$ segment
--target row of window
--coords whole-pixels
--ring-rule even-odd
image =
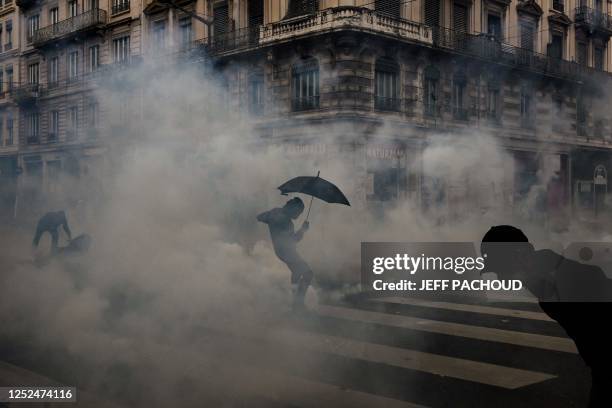
[[[26,113],[24,124],[26,139],[27,144],[35,144],[41,142],[41,115],[39,111]],[[66,112],[66,138],[69,140],[78,137],[81,126],[81,120],[78,106],[70,106]],[[58,110],[53,110],[48,113],[48,131],[46,137],[46,142],[53,142],[58,140],[60,131],[60,124],[61,112]],[[85,114],[87,122],[85,124],[88,131],[94,131],[98,128],[99,122],[99,106],[97,102],[92,102],[86,106],[86,110]]]
[[[27,38],[30,42],[34,34],[40,27],[41,19],[39,14],[33,14],[28,17],[27,22]],[[67,14],[69,18],[76,17],[79,13],[79,5],[78,0],[67,0]],[[54,6],[48,10],[48,25],[53,25],[59,23],[59,6]],[[91,10],[99,8],[99,0],[88,0],[88,9]]]
[[[128,62],[130,55],[130,40],[129,35],[113,39],[112,46],[113,63],[123,63]],[[67,69],[67,80],[77,80],[80,72],[80,60],[79,50],[68,52],[66,59]],[[90,73],[96,71],[100,66],[100,45],[96,44],[88,47],[86,61],[86,72]],[[48,59],[47,72],[47,83],[51,85],[59,82],[59,56],[54,56]],[[27,65],[27,83],[31,85],[40,83],[40,62],[34,62]]]
[[[307,58],[291,68],[291,105],[293,112],[319,108],[319,66],[316,58]],[[386,58],[379,58],[375,63],[374,98],[375,110],[396,111],[401,110],[400,87],[400,66],[395,62]],[[429,65],[423,71],[423,114],[428,117],[440,117],[442,104],[439,100],[441,75],[439,69]],[[451,110],[454,120],[468,120],[469,114],[467,84],[467,76],[464,71],[458,70],[453,76],[451,83]],[[498,122],[501,118],[501,82],[493,76],[488,82],[484,90],[485,116],[492,121]],[[519,108],[521,126],[529,128],[535,126],[535,106],[533,88],[526,84],[520,87]],[[257,115],[263,113],[264,103],[264,80],[263,71],[251,74],[249,88],[249,105],[251,113]],[[581,95],[577,99],[577,127],[586,121],[587,112]],[[563,99],[558,97],[554,99],[556,115],[563,112]]]

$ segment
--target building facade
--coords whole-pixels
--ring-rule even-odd
[[[77,180],[87,179],[89,164],[106,160],[105,129],[126,126],[132,95],[126,93],[125,106],[106,106],[94,97],[99,81],[135,62],[196,48],[204,50],[220,74],[231,105],[251,114],[261,137],[269,143],[285,145],[288,153],[328,159],[340,156],[354,158],[355,185],[349,187],[355,200],[380,208],[405,199],[418,200],[424,207],[443,206],[451,216],[463,212],[469,196],[479,206],[489,208],[491,200],[513,209],[528,198],[536,184],[558,192],[559,199],[579,213],[596,214],[605,210],[611,165],[612,127],[607,104],[612,58],[609,45],[612,32],[612,5],[602,0],[375,0],[220,0],[171,2],[156,0],[133,4],[128,0],[6,0],[0,11],[2,30],[0,113],[0,155],[4,213],[17,214],[15,201],[31,204],[48,202],[57,192],[54,183],[58,173],[72,175]],[[500,187],[470,186],[463,180],[425,175],[422,154],[436,134],[457,137],[475,132],[494,136],[513,159],[499,164],[507,175]]]

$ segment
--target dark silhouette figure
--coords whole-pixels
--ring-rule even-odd
[[[494,226],[482,237],[481,254],[487,254],[485,267],[486,271],[495,272],[500,279],[520,279],[528,290],[538,298],[541,309],[550,317],[560,324],[575,343],[580,355],[591,370],[592,380],[589,407],[612,407],[612,346],[605,322],[609,320],[612,310],[612,283],[599,267],[580,263],[566,258],[550,250],[535,250],[521,230],[508,225]]]
[[[304,309],[304,298],[313,276],[312,271],[308,265],[297,252],[297,243],[302,239],[303,235],[308,229],[309,224],[306,220],[298,232],[294,232],[294,225],[292,220],[297,219],[304,209],[304,205],[301,199],[296,197],[290,200],[281,208],[274,208],[257,216],[257,220],[268,225],[275,252],[278,257],[288,266],[291,272],[291,281],[293,289],[294,299],[294,310]]]
[[[64,211],[58,211],[56,212],[49,212],[40,218],[37,224],[36,231],[32,244],[34,248],[38,247],[39,242],[43,234],[47,232],[51,235],[52,239],[51,253],[57,253],[59,236],[59,228],[62,227],[67,235],[69,240],[71,240],[71,232],[67,222],[66,216]]]

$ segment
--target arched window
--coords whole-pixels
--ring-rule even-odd
[[[454,119],[463,120],[468,120],[468,112],[465,101],[467,96],[466,90],[467,84],[467,77],[464,71],[461,70],[456,72],[453,76],[452,108],[453,114]]]
[[[319,107],[319,66],[318,61],[314,58],[307,58],[292,66],[292,110],[297,111],[316,109]]]
[[[375,108],[379,110],[393,110],[395,111],[400,109],[399,86],[399,65],[393,61],[387,58],[380,58],[376,61],[375,68]]]
[[[432,66],[428,66],[424,71],[423,97],[424,109],[424,114],[427,116],[436,116],[438,111],[438,91],[440,76],[439,70]]]

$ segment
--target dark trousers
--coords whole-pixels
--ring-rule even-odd
[[[35,235],[33,241],[32,245],[37,248],[40,240],[44,232],[49,232],[51,236],[52,239],[51,250],[53,252],[57,251],[58,245],[59,235],[57,229],[48,230],[43,228],[37,227]]]
[[[281,254],[284,256],[279,256],[283,262],[285,262],[291,272],[291,283],[298,285],[294,300],[296,303],[303,304],[305,295],[313,277],[313,272],[305,261],[296,252],[288,254]]]

